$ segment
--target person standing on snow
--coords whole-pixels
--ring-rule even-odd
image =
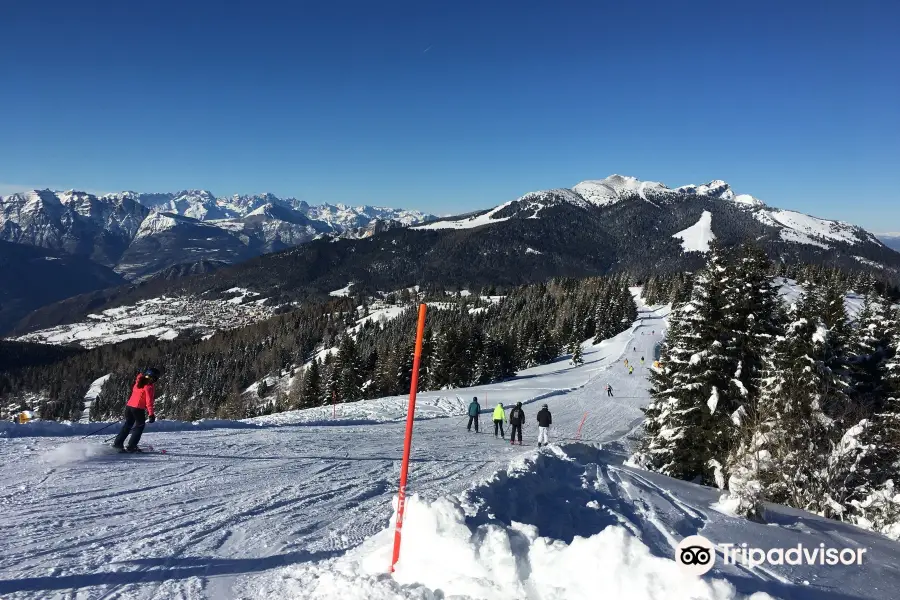
[[[607,384],[606,388],[607,394],[610,398],[611,397],[613,396],[613,392],[611,386],[612,385]]]
[[[154,368],[150,368],[137,375],[130,398],[125,406],[125,422],[114,442],[112,447],[129,452],[142,452],[137,446],[145,426],[145,422],[154,423],[156,418],[154,412],[155,384],[160,376],[160,371]],[[130,432],[131,434],[128,446],[124,447],[124,443]]]
[[[505,411],[502,403],[498,403],[493,412],[494,434],[497,438],[498,430],[502,439],[505,439],[505,435],[503,427],[503,423],[505,418]]]
[[[472,426],[474,422],[475,432],[478,433],[479,431],[479,425],[478,416],[480,412],[480,406],[477,400],[477,397],[473,397],[473,399],[468,408],[468,413],[469,419],[467,427],[467,431],[471,431]]]
[[[524,424],[525,417],[521,402],[517,402],[516,406],[510,411],[508,421],[511,428],[511,445],[516,443],[516,434],[518,431],[518,442],[520,446],[522,443],[522,428]]]
[[[549,428],[552,423],[552,417],[547,404],[543,404],[541,409],[537,415],[537,420],[539,425],[538,448],[539,448],[543,445],[549,445]]]
[[[629,375],[633,374],[634,369],[632,365],[630,368],[629,366]]]

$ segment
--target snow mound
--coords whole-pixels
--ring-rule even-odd
[[[708,211],[704,211],[696,224],[688,228],[673,235],[672,238],[678,238],[682,240],[682,247],[685,252],[709,252],[710,244],[715,238],[711,228],[712,214]]]
[[[407,500],[404,517],[401,556],[393,576],[385,574],[392,557],[397,501],[394,497],[394,514],[388,527],[343,557],[287,571],[281,582],[288,588],[271,596],[309,599],[382,598],[520,600],[594,600],[603,589],[603,597],[648,600],[688,598],[699,600],[722,600],[744,598],[729,581],[714,578],[704,579],[688,573],[672,559],[656,556],[629,528],[613,523],[591,534],[568,536],[566,540],[542,535],[544,526],[509,519],[509,501],[525,516],[543,511],[548,513],[569,502],[572,514],[603,514],[600,503],[582,503],[579,470],[563,468],[574,460],[557,447],[541,453],[534,451],[491,480],[457,497],[441,497],[429,502],[415,494]],[[593,519],[570,523],[569,515],[547,515],[544,524],[556,518],[582,530],[591,530]],[[515,487],[514,494],[507,491],[512,480],[527,480],[529,485]],[[755,593],[751,600],[771,600],[766,593]],[[558,501],[546,504],[552,493]]]

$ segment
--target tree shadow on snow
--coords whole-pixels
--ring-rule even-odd
[[[56,590],[80,589],[97,586],[115,586],[186,579],[193,577],[209,577],[253,573],[288,566],[294,564],[328,559],[340,555],[343,551],[326,551],[316,552],[298,551],[265,557],[241,559],[209,557],[164,557],[133,560],[114,564],[130,564],[140,566],[140,570],[106,572],[60,576],[37,577],[0,580],[0,596],[20,592],[32,592]]]

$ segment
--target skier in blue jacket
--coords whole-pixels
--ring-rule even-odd
[[[474,422],[475,432],[478,433],[479,429],[479,425],[478,416],[480,412],[480,406],[477,400],[477,397],[473,397],[473,399],[468,408],[469,422],[468,420],[467,431],[470,431]]]

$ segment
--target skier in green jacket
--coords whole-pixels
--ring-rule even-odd
[[[503,427],[503,423],[505,418],[505,411],[502,403],[498,403],[493,412],[494,434],[496,438],[498,432],[498,428],[502,439],[505,439],[505,435]]]

